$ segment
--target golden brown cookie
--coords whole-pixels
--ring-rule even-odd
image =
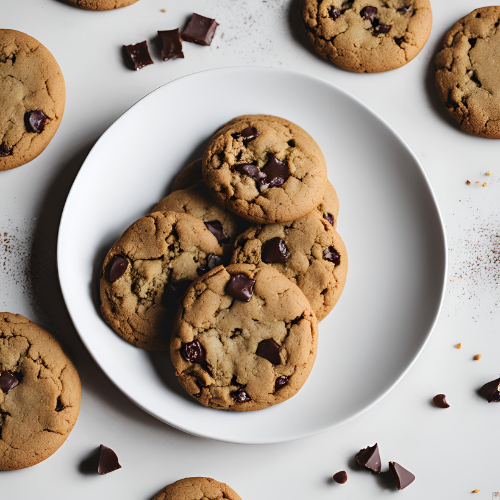
[[[135,3],[139,0],[68,0],[77,6],[83,9],[89,10],[100,11],[111,10],[121,8]]]
[[[316,209],[325,220],[326,220],[335,228],[337,227],[337,223],[339,211],[339,200],[336,191],[331,182],[327,181],[325,192],[323,199]]]
[[[193,477],[179,480],[161,490],[152,500],[241,500],[241,497],[231,488],[227,485],[211,478],[201,477]]]
[[[19,31],[4,29],[0,29],[0,171],[15,168],[36,158],[47,146],[56,132],[62,119],[65,105],[65,84],[60,67],[50,52],[37,40]]]

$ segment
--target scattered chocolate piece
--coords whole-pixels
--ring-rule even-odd
[[[231,135],[235,139],[243,138],[244,143],[246,144],[256,138],[260,135],[260,132],[254,127],[247,127],[239,133],[235,133]]]
[[[12,148],[3,143],[1,144],[0,145],[0,157],[4,157],[8,156],[12,154]]]
[[[60,397],[58,397],[57,400],[55,411],[58,412],[62,411],[65,408],[61,401]]]
[[[181,298],[194,280],[185,279],[180,281],[172,282],[166,285],[165,284],[163,298],[164,302],[167,300],[175,300]]]
[[[374,472],[379,473],[381,472],[381,460],[377,442],[374,446],[363,449],[358,452],[355,458],[355,462],[356,466],[368,468]]]
[[[281,376],[277,378],[275,384],[275,389],[276,391],[279,390],[288,384],[289,380],[290,379],[286,376]]]
[[[378,23],[375,25],[374,23],[374,32],[377,34],[384,34],[388,33],[391,29],[392,27],[393,26],[384,24]]]
[[[19,381],[15,374],[9,371],[4,371],[0,373],[0,390],[5,393],[7,393],[12,389],[18,385]]]
[[[203,363],[206,359],[206,355],[205,350],[202,345],[197,339],[193,341],[188,343],[183,343],[180,350],[182,356],[187,362],[198,363]]]
[[[223,264],[223,259],[220,257],[213,254],[209,254],[207,257],[207,265],[205,266],[201,266],[197,268],[197,272],[198,276],[201,276],[218,266]]]
[[[290,257],[290,253],[287,248],[285,242],[279,237],[275,237],[265,243],[262,253],[262,258],[263,262],[268,263],[282,263],[287,261]]]
[[[334,219],[333,215],[329,213],[325,213],[323,217],[324,217],[324,219],[328,221],[333,227],[334,225]]]
[[[29,115],[28,120],[30,127],[33,132],[40,133],[43,131],[47,118],[43,111],[38,109],[30,112]]]
[[[111,449],[103,445],[100,445],[100,450],[98,468],[98,474],[103,475],[107,474],[121,468],[116,453]]]
[[[193,13],[192,17],[184,31],[182,33],[182,39],[186,41],[191,42],[205,46],[210,46],[218,24],[215,20]]]
[[[398,7],[397,11],[403,14],[406,14],[410,9],[410,7],[405,7],[407,6],[399,8]]]
[[[333,246],[330,246],[324,250],[323,253],[323,257],[324,259],[333,263],[336,265],[340,265],[340,256]]]
[[[363,8],[360,14],[365,19],[369,19],[372,23],[375,19],[378,11],[376,7],[370,6],[366,6],[368,7]]]
[[[255,283],[255,280],[249,278],[244,274],[238,274],[232,275],[230,280],[226,288],[226,292],[231,296],[236,299],[244,302],[248,302],[251,300],[253,293],[253,287]]]
[[[336,483],[340,484],[344,484],[347,480],[348,479],[347,474],[345,471],[340,471],[333,475],[333,479]]]
[[[236,171],[244,175],[246,175],[252,178],[260,184],[266,181],[267,176],[263,172],[258,169],[258,167],[252,164],[242,164],[240,165],[236,165],[234,168]]]
[[[287,165],[283,162],[277,159],[274,153],[268,153],[268,161],[262,170],[262,173],[266,175],[266,178],[264,182],[261,182],[261,188],[265,189],[274,187],[278,187],[282,186],[289,176],[289,171]]]
[[[259,343],[256,352],[258,356],[262,357],[270,362],[275,365],[281,365],[280,346],[272,339],[265,339]]]
[[[162,41],[162,49],[161,53],[163,61],[173,60],[179,58],[185,58],[182,49],[182,43],[180,35],[179,29],[173,29],[175,30],[158,31],[158,35],[159,35]]]
[[[128,259],[120,255],[115,255],[110,262],[107,267],[107,279],[112,283],[119,279],[125,272],[128,266]]]
[[[205,225],[210,232],[216,237],[220,245],[229,243],[230,239],[223,231],[223,227],[221,222],[217,220],[206,222],[205,221]]]
[[[450,405],[448,404],[446,400],[446,396],[443,394],[438,394],[433,398],[433,402],[436,407],[441,408],[449,408]]]
[[[480,393],[487,399],[488,403],[495,402],[500,402],[500,378],[487,383],[480,388]]]
[[[231,395],[235,401],[241,403],[251,401],[251,398],[243,388],[239,388],[239,389],[231,393]]]
[[[398,485],[398,490],[403,490],[408,486],[415,480],[415,476],[409,471],[397,463],[395,462],[389,462],[389,468],[396,480]]]
[[[335,20],[341,15],[341,11],[338,9],[333,7],[333,6],[328,9],[329,17]]]
[[[147,41],[145,41],[132,45],[125,45],[124,47],[131,60],[134,65],[134,69],[138,70],[148,65],[153,64],[153,62],[150,56],[148,48]]]

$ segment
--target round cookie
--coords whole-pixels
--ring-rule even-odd
[[[464,131],[477,136],[494,139],[500,139],[500,69],[498,63],[500,52],[500,6],[492,6],[477,9],[457,22],[447,34],[442,48],[436,57],[436,86],[440,98],[452,116],[457,120]]]
[[[316,209],[325,220],[327,220],[335,229],[337,226],[338,217],[339,209],[339,200],[336,191],[331,182],[327,181],[325,192],[323,199]]]
[[[203,182],[199,182],[188,188],[175,191],[156,204],[151,212],[158,212],[171,211],[190,214],[202,220],[206,226],[216,237],[223,251],[225,257],[229,255],[234,244],[234,240],[238,233],[238,223],[236,216],[217,205],[214,201],[207,186]]]
[[[241,498],[234,490],[227,485],[211,478],[201,477],[194,477],[179,480],[161,490],[158,494],[154,496],[152,500],[241,500]]]
[[[11,169],[27,163],[37,157],[47,146],[56,132],[62,119],[65,105],[65,84],[61,69],[51,53],[37,40],[19,31],[4,29],[0,29],[0,171]]]
[[[137,2],[139,0],[68,0],[82,9],[98,11],[112,10],[128,6]]]
[[[342,68],[356,72],[381,72],[398,68],[410,62],[423,48],[429,37],[432,25],[432,13],[429,0],[302,0],[301,8],[303,22],[307,35],[316,51],[322,56]]]
[[[251,411],[263,409],[291,398],[300,390],[310,373],[316,357],[318,333],[317,320],[307,299],[297,286],[270,266],[260,267],[244,264],[216,268],[203,276],[189,288],[179,308],[175,322],[170,349],[171,357],[179,380],[184,389],[203,405],[218,409],[229,409],[237,411]]]
[[[189,164],[184,168],[174,181],[172,187],[171,191],[174,191],[188,188],[192,186],[198,182],[203,182],[202,165],[202,160],[201,158]]]
[[[285,119],[264,115],[247,115],[231,122],[217,132],[210,142],[203,158],[203,176],[213,196],[220,205],[248,220],[260,223],[285,222],[299,218],[314,210],[322,200],[327,182],[325,161],[319,146],[303,129]]]
[[[0,313],[0,471],[20,469],[32,466],[48,458],[63,444],[75,425],[80,410],[81,390],[80,380],[76,369],[55,339],[44,329],[22,316],[8,313]]]
[[[253,264],[258,266],[271,265],[299,287],[307,298],[318,320],[323,319],[333,308],[341,296],[346,281],[348,266],[348,258],[345,246],[341,238],[328,221],[324,219],[315,211],[291,223],[253,226],[239,236],[231,260],[231,264]]]
[[[115,243],[106,257],[101,271],[100,284],[101,310],[105,320],[119,335],[134,346],[150,350],[167,350],[173,320],[180,299],[188,286],[203,273],[222,263],[222,250],[215,236],[208,230],[203,222],[192,215],[170,212],[156,212],[143,217],[131,225]]]

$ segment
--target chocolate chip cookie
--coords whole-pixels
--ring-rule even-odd
[[[319,212],[322,217],[326,220],[335,228],[337,227],[337,222],[339,210],[339,200],[335,189],[331,182],[327,181],[325,192],[322,202],[318,206],[316,210]]]
[[[211,140],[203,158],[203,176],[215,200],[222,206],[248,220],[260,223],[287,222],[302,217],[318,206],[324,195],[326,184],[326,165],[322,152],[314,140],[301,128],[285,119],[264,115],[247,115],[234,120],[217,132]]]
[[[211,408],[245,411],[259,410],[282,402],[294,396],[304,384],[312,369],[316,356],[318,332],[316,318],[307,299],[297,286],[270,266],[260,267],[244,264],[215,268],[195,282],[188,290],[177,313],[170,350],[177,377],[185,390],[202,404]]]
[[[189,285],[201,275],[222,263],[222,250],[215,236],[210,232],[202,221],[191,215],[172,212],[155,212],[136,221],[128,228],[112,247],[105,259],[101,273],[100,282],[101,310],[105,320],[119,335],[134,346],[150,350],[167,350],[173,319],[177,310],[178,302]]]
[[[65,105],[65,85],[61,69],[52,54],[37,40],[19,31],[4,29],[0,29],[0,171],[11,169],[27,163],[37,157],[47,146],[56,132],[62,119]]]
[[[100,11],[111,10],[121,8],[135,3],[139,0],[68,0],[77,6],[83,9],[89,10]]]
[[[348,260],[346,248],[341,238],[328,221],[315,211],[302,218],[290,223],[253,226],[239,236],[231,260],[231,264],[271,265],[298,286],[307,298],[318,320],[323,319],[333,308],[341,296],[347,278]]]
[[[477,136],[494,139],[500,139],[500,69],[498,63],[498,56],[500,52],[500,6],[491,6],[477,9],[457,22],[447,34],[442,48],[436,57],[436,84],[439,96],[451,115],[457,120],[464,131]]]
[[[326,59],[347,70],[358,72],[381,72],[398,68],[408,63],[422,50],[430,35],[432,24],[432,13],[429,0],[302,0],[301,11],[305,30],[315,50]]]
[[[227,485],[210,478],[202,477],[194,477],[179,480],[161,490],[152,500],[241,500],[241,497],[231,488]]]
[[[184,168],[174,181],[172,187],[172,191],[180,190],[181,189],[185,189],[192,186],[198,182],[203,182],[202,165],[202,160],[201,158],[189,164]]]
[[[44,329],[22,316],[8,313],[0,313],[0,471],[20,469],[32,466],[48,458],[63,444],[76,423],[80,407],[81,393],[80,381],[76,368],[63,351],[57,341]]]

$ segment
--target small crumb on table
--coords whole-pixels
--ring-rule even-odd
[[[467,185],[471,185],[471,184],[470,180],[467,180],[466,183]]]
[[[471,492],[473,493],[478,493],[481,491],[478,489],[476,489]]]
[[[476,354],[478,355],[475,355],[473,359],[476,360],[480,360],[482,357],[482,355],[480,354]]]
[[[166,9],[161,9],[161,12],[166,13]]]
[[[487,185],[487,183],[483,183],[482,186],[482,187],[486,187]]]
[[[461,349],[462,348],[462,344],[461,343],[457,343],[456,346],[457,349]]]
[[[486,175],[491,176],[492,175],[492,171],[488,171],[487,173],[486,171]]]

